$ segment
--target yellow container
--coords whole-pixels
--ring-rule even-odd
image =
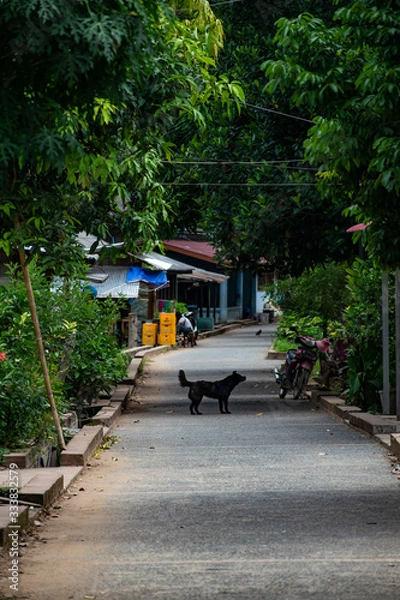
[[[157,338],[158,326],[156,323],[144,323],[142,327],[142,343],[146,345],[150,345],[154,346],[157,342]]]
[[[165,326],[172,327],[172,328],[176,327],[176,317],[175,313],[160,313],[159,318],[160,316],[160,331],[163,326]]]
[[[161,345],[172,345],[176,343],[176,337],[175,333],[162,333],[158,334],[158,344]]]
[[[160,334],[175,334],[176,332],[176,327],[175,325],[171,325],[161,324],[160,322]]]

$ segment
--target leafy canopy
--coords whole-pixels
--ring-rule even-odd
[[[333,27],[305,12],[292,21],[282,17],[278,22],[275,40],[281,56],[263,63],[268,82],[264,90],[270,95],[284,93],[290,95],[292,105],[307,108],[315,123],[308,133],[305,143],[305,158],[318,169],[319,188],[325,198],[346,203],[347,213],[353,220],[371,224],[365,232],[365,245],[378,264],[385,269],[400,266],[400,202],[400,140],[399,136],[400,82],[399,51],[400,27],[400,12],[397,1],[388,1],[378,6],[371,0],[332,3],[341,7],[336,10]]]
[[[158,175],[161,158],[170,157],[173,150],[168,136],[175,120],[183,115],[203,127],[207,102],[217,101],[226,105],[232,101],[226,91],[228,82],[209,74],[222,42],[222,26],[203,2],[188,0],[169,3],[157,0],[95,0],[89,3],[84,0],[5,0],[0,7],[0,24],[3,34],[0,41],[0,99],[2,118],[0,124],[0,178],[1,248],[9,254],[16,245],[29,244],[35,249],[46,246],[48,261],[60,269],[70,267],[71,254],[79,261],[79,250],[74,241],[76,232],[84,229],[100,238],[122,235],[133,249],[139,241],[147,248],[157,242],[160,223],[168,220],[174,204],[167,202]]]
[[[321,14],[331,16],[330,2],[307,2],[296,0],[289,2],[258,2],[256,6],[240,3],[214,8],[216,15],[223,19],[225,42],[216,67],[220,77],[226,77],[231,81],[240,81],[245,94],[240,112],[222,112],[216,107],[208,112],[207,129],[194,132],[188,127],[179,129],[179,140],[187,134],[192,141],[180,147],[180,164],[168,165],[164,179],[171,184],[170,193],[180,205],[178,227],[194,230],[200,225],[214,247],[218,248],[221,261],[242,268],[259,269],[261,257],[281,273],[300,274],[304,269],[330,258],[341,261],[351,256],[353,251],[351,239],[345,232],[352,223],[352,219],[343,217],[342,211],[346,204],[342,203],[334,206],[323,199],[315,184],[315,174],[309,165],[303,166],[303,144],[310,126],[310,115],[307,109],[290,110],[289,97],[282,95],[272,103],[270,96],[263,94],[264,76],[260,66],[267,57],[277,58],[277,50],[272,42],[276,30],[274,21],[284,14],[296,15],[306,5],[313,8]],[[286,113],[294,112],[300,119],[288,118],[274,111]]]

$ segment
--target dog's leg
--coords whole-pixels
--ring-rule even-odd
[[[219,406],[221,414],[231,414],[231,413],[228,409],[228,398],[222,397],[224,398],[219,398]]]
[[[198,408],[202,398],[197,402],[197,404],[195,406],[195,410],[197,414],[198,415],[202,415],[202,412],[199,411]]]
[[[196,396],[194,410],[195,408],[196,414],[200,415],[202,414],[199,410],[199,406],[202,400],[203,396],[204,395],[199,395],[201,396]]]
[[[192,401],[190,407],[191,414],[195,414],[200,415],[202,414],[198,409],[199,406],[203,397],[203,395],[199,396],[195,394],[194,394],[191,389],[189,393],[189,397]]]

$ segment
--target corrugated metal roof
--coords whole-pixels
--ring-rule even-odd
[[[163,269],[169,271],[178,273],[178,279],[187,279],[195,281],[205,281],[219,283],[221,283],[225,281],[230,277],[223,274],[212,272],[192,266],[182,262],[171,259],[155,252],[152,252],[148,254],[136,254],[135,256],[146,263],[159,268],[163,265]]]
[[[99,240],[96,236],[87,233],[84,231],[77,234],[77,240],[83,247],[85,252],[89,252],[94,243],[97,242],[97,247],[95,252],[99,253],[101,249],[105,248],[120,247],[124,245],[124,242],[117,242],[115,243],[111,242],[107,242],[103,240]]]
[[[204,260],[215,264],[217,262],[214,258],[215,252],[215,248],[207,242],[203,241],[181,240],[167,240],[163,242],[164,247],[168,250],[181,253],[185,255]]]
[[[96,267],[89,271],[87,275],[87,279],[92,282],[93,287],[97,290],[97,298],[104,298],[108,297],[117,298],[123,296],[127,298],[137,298],[139,295],[140,282],[126,283],[126,278],[129,267],[111,266],[105,266],[103,267]],[[107,278],[100,283],[98,279],[106,277]]]
[[[183,272],[191,272],[193,269],[193,267],[182,262],[167,257],[155,252],[151,252],[146,254],[139,253],[135,254],[135,257],[142,261],[155,267],[162,270],[182,273]]]
[[[179,274],[178,277],[179,280],[184,280],[202,281],[218,283],[222,283],[230,277],[219,273],[216,273],[197,268],[190,274]]]

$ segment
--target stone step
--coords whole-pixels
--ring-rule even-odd
[[[364,412],[353,412],[348,414],[348,419],[351,425],[365,431],[371,435],[395,433],[397,432],[397,424],[398,422],[394,416],[376,415]]]
[[[21,530],[27,527],[29,520],[29,508],[21,505],[17,507],[18,516],[11,512],[10,506],[7,504],[0,504],[0,547],[7,548],[11,547],[15,538],[18,542],[18,535]]]
[[[141,363],[141,360],[140,360],[133,358],[130,363],[127,370],[127,375],[123,380],[123,384],[130,385],[134,385],[136,381]]]
[[[120,402],[122,403],[122,407],[124,408],[127,401],[129,397],[132,392],[132,386],[124,383],[124,384],[119,385],[115,391],[113,393],[110,400],[111,403]]]
[[[19,493],[19,498],[26,502],[31,502],[46,507],[50,505],[62,492],[64,488],[64,475],[60,473],[49,472],[45,470],[43,470],[32,478],[27,484],[20,488]]]
[[[122,413],[122,402],[111,402],[110,405],[105,406],[96,414],[92,420],[92,422],[101,425],[108,428],[112,426],[116,420],[118,416]]]
[[[103,437],[103,425],[95,425],[93,426],[84,426],[72,439],[67,445],[66,450],[61,451],[60,462],[60,466],[85,466],[99,445]]]
[[[391,433],[390,436],[390,448],[391,452],[400,459],[400,433]]]

